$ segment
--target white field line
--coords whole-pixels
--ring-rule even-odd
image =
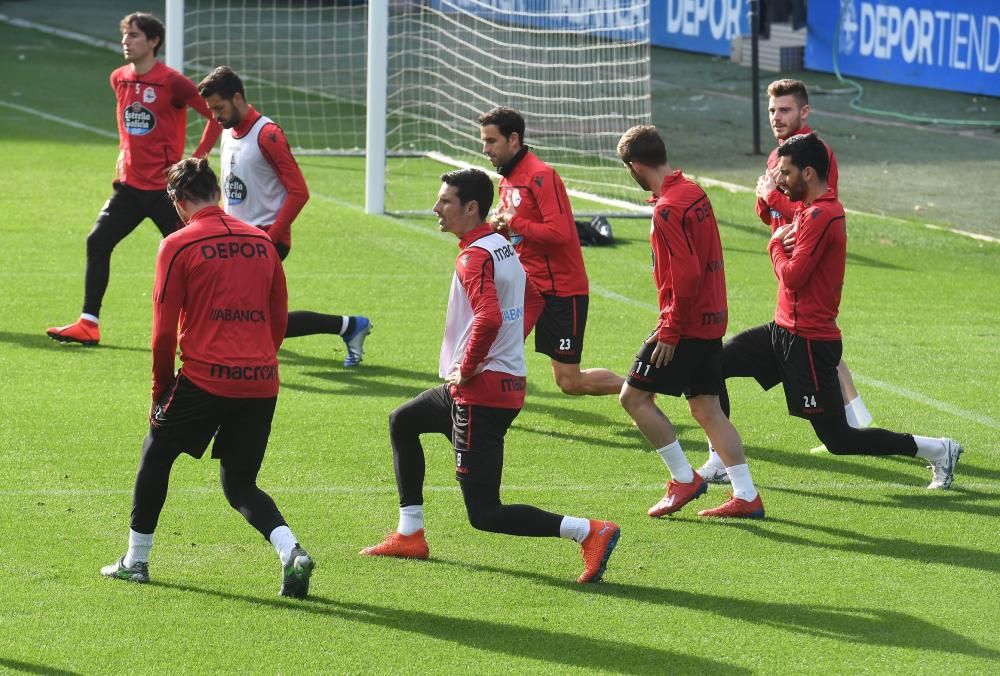
[[[94,127],[72,120],[53,115],[49,113],[28,107],[6,101],[0,99],[0,106],[18,111],[30,115],[34,117],[38,117],[67,126],[96,134],[105,138],[118,139],[117,133]]]
[[[851,493],[882,492],[889,490],[904,490],[923,495],[928,491],[922,481],[915,484],[905,484],[894,482],[879,482],[862,484],[846,482],[824,482],[820,483],[798,483],[790,485],[758,483],[760,489],[797,491],[808,490]],[[617,485],[604,483],[599,485],[569,485],[563,486],[556,484],[532,485],[503,485],[504,492],[547,493],[554,491],[578,493],[634,493],[663,492],[663,483]],[[262,486],[268,493],[275,494],[301,495],[318,494],[366,495],[396,494],[396,486],[331,486]],[[31,489],[0,489],[0,497],[25,497],[38,496],[61,497],[83,497],[131,495],[133,488],[110,489],[106,488],[86,489],[35,488]],[[198,486],[194,487],[171,487],[170,494],[203,495],[221,493],[221,488],[217,486]],[[975,490],[1000,490],[1000,482],[977,481],[956,483],[957,488]],[[423,491],[436,493],[459,492],[460,488],[456,485],[426,485]]]
[[[988,416],[968,411],[944,402],[939,401],[917,392],[872,378],[854,373],[854,379],[863,384],[927,406],[946,413],[978,423],[984,426],[995,430],[1000,429],[1000,422]]]

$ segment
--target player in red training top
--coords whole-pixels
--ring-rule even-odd
[[[768,86],[769,102],[769,118],[773,133],[778,144],[769,155],[764,173],[758,178],[757,189],[756,211],[762,222],[770,226],[772,231],[781,226],[791,222],[796,206],[776,183],[778,159],[777,149],[783,141],[794,135],[811,133],[807,120],[810,110],[806,85],[799,80],[782,79],[773,82]],[[848,422],[852,427],[863,428],[871,426],[872,418],[855,386],[852,375],[846,363],[842,359],[838,365],[838,376]],[[726,476],[722,462],[715,453],[710,450],[709,458],[697,471],[709,482],[725,481]],[[837,194],[838,172],[836,159],[831,149],[826,146],[830,163],[827,181],[828,186]],[[825,446],[821,445],[810,450],[815,453],[826,452]]]
[[[265,453],[279,388],[277,352],[284,335],[287,312],[287,291],[279,256],[271,240],[259,230],[225,214],[218,206],[219,182],[205,159],[190,158],[173,165],[167,176],[169,194],[186,226],[164,239],[157,256],[153,298],[151,427],[145,440],[135,482],[128,552],[100,572],[107,577],[148,582],[148,556],[166,495],[171,467],[182,452],[199,459],[214,438],[212,457],[220,459],[222,488],[231,506],[276,547],[283,568],[281,595],[299,597],[307,595],[313,562],[297,541],[272,499],[255,484]],[[179,342],[182,368],[174,375],[175,352]]]
[[[291,225],[309,199],[309,192],[303,175],[292,154],[287,140],[281,128],[246,102],[244,86],[237,74],[228,67],[220,66],[198,83],[198,89],[216,120],[230,132],[222,134],[222,175],[223,207],[226,212],[267,232],[274,242],[284,260],[291,248]],[[343,364],[348,367],[356,366],[362,361],[365,339],[373,326],[367,317],[330,315],[306,311],[289,312],[286,338],[317,334],[341,335],[348,352]]]
[[[580,369],[589,304],[589,287],[575,222],[563,182],[556,172],[532,153],[524,143],[525,121],[518,111],[498,106],[478,118],[485,153],[500,175],[500,204],[492,221],[494,229],[510,238],[528,275],[545,300],[545,307],[535,328],[535,351],[550,356],[555,382],[564,393],[575,395],[619,394],[625,379],[603,368]]]
[[[844,280],[847,236],[844,209],[826,180],[830,157],[824,144],[812,133],[790,137],[778,147],[778,183],[797,206],[791,223],[775,228],[768,247],[778,285],[778,300],[774,321],[737,334],[723,348],[723,377],[754,377],[765,390],[782,383],[789,414],[808,420],[831,453],[839,455],[895,455],[916,456],[929,461],[933,474],[929,489],[947,489],[952,484],[954,467],[963,450],[953,439],[923,437],[875,428],[857,429],[848,424],[837,376],[837,367],[842,351],[841,333],[836,323]],[[729,415],[729,399],[723,388],[722,407]],[[791,253],[785,252],[791,242]]]
[[[126,16],[120,23],[124,59],[128,63],[111,73],[110,83],[117,100],[117,119],[120,147],[112,196],[104,205],[88,238],[83,309],[79,321],[66,326],[49,328],[46,334],[59,342],[95,345],[100,341],[99,314],[110,276],[110,262],[113,249],[148,216],[165,237],[180,227],[177,214],[166,194],[166,170],[184,155],[187,106],[209,119],[194,156],[207,156],[221,132],[192,82],[180,73],[157,61],[156,57],[166,34],[163,25],[154,15],[138,12]]]
[[[722,338],[728,323],[725,271],[718,226],[706,192],[669,164],[664,142],[654,126],[634,126],[621,137],[616,151],[637,184],[656,198],[650,237],[653,254],[653,276],[659,297],[660,317],[656,327],[637,353],[619,401],[668,468],[671,477],[664,497],[647,511],[650,517],[672,514],[707,491],[706,481],[691,468],[671,423],[655,403],[655,394],[686,397],[691,413],[725,461],[725,467],[734,488],[732,497],[718,508],[700,511],[699,516],[764,518],[764,505],[754,486],[743,450],[741,438],[720,407]]]
[[[526,385],[524,340],[542,310],[543,302],[529,280],[510,242],[485,223],[494,196],[491,179],[477,168],[444,173],[434,209],[441,229],[458,237],[460,251],[456,259],[439,362],[439,375],[446,381],[398,407],[390,416],[390,434],[400,505],[399,527],[380,543],[361,551],[364,555],[427,559],[430,553],[424,534],[423,494],[425,463],[420,434],[435,432],[448,436],[455,450],[456,473],[471,525],[478,530],[522,536],[569,538],[581,544],[585,567],[577,582],[600,581],[621,529],[612,522],[558,515],[527,505],[502,505],[500,498],[505,433],[523,407]]]

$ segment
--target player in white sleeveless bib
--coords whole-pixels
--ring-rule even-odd
[[[227,213],[268,232],[283,260],[291,250],[291,225],[308,200],[309,194],[305,180],[291,152],[287,139],[279,126],[247,103],[242,80],[229,68],[221,65],[199,83],[198,89],[216,120],[227,130],[222,135],[221,167],[223,208]],[[347,367],[357,366],[362,360],[365,340],[373,326],[366,316],[340,316],[307,311],[291,311],[288,316],[286,338],[317,334],[337,334],[343,338],[347,351],[343,364]]]
[[[455,450],[456,470],[470,524],[479,530],[522,536],[567,538],[580,543],[585,567],[577,582],[599,582],[621,531],[614,522],[558,515],[527,505],[504,505],[500,498],[505,433],[523,406],[526,382],[524,340],[544,307],[544,300],[528,279],[512,245],[485,222],[494,197],[491,179],[479,169],[464,169],[445,174],[435,207],[441,231],[453,233],[459,240],[460,251],[453,276],[439,370],[445,384],[425,391],[390,414],[390,436],[400,502],[399,525],[380,544],[361,550],[364,555],[427,559],[430,551],[424,534],[423,495],[425,461],[419,435],[433,431],[449,437]]]

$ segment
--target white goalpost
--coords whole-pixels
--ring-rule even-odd
[[[527,124],[525,142],[559,171],[571,193],[622,208],[634,206],[641,198],[615,156],[615,143],[624,129],[651,121],[649,0],[310,0],[167,0],[167,60],[197,81],[217,65],[230,65],[247,82],[249,100],[282,125],[296,153],[365,155],[366,159],[366,211],[383,214],[399,163],[386,157],[429,157],[452,165],[491,168],[482,155],[476,117],[498,104],[521,110]]]

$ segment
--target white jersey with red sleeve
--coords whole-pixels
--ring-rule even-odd
[[[457,259],[450,293],[444,337],[440,351],[439,374],[444,379],[456,363],[467,381],[459,387],[453,388],[453,396],[459,404],[474,404],[505,408],[521,408],[524,400],[526,366],[524,357],[526,274],[511,243],[484,224],[461,239],[462,250]]]

